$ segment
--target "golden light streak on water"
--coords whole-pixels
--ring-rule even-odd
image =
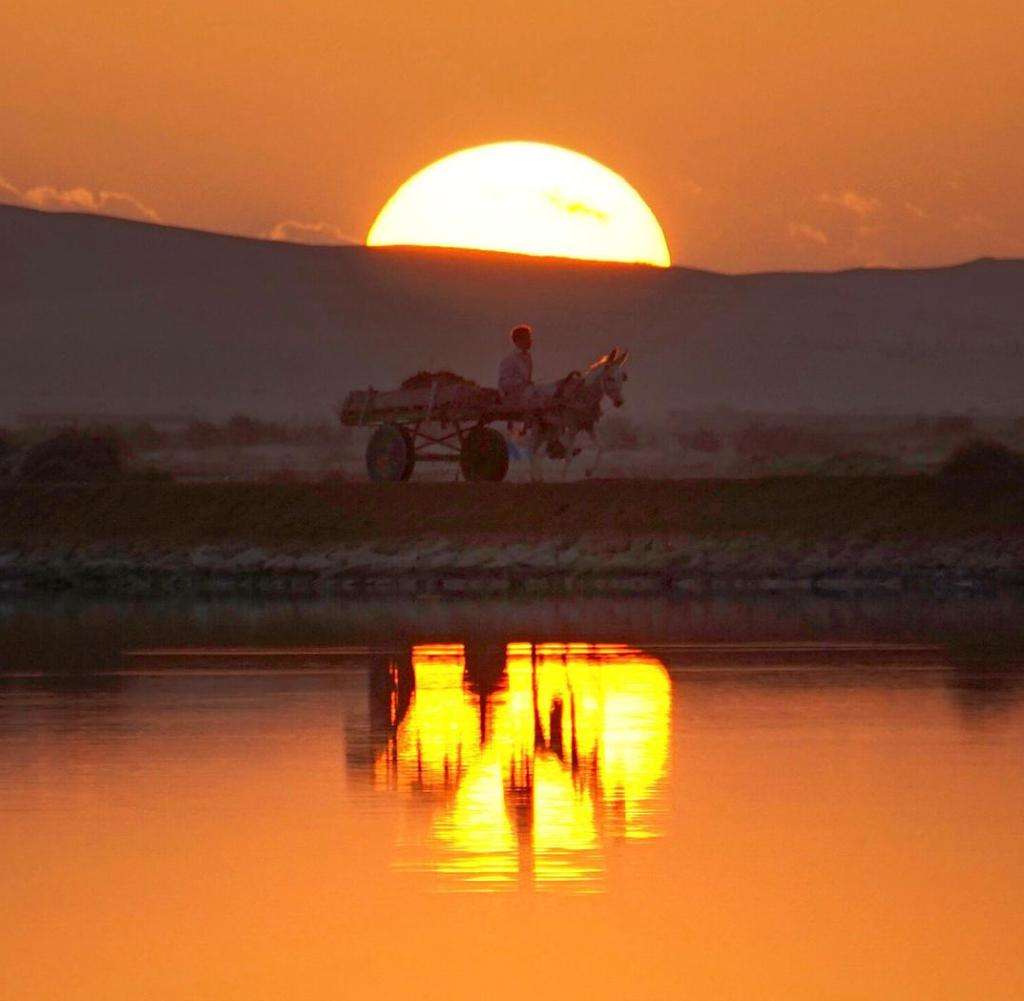
[[[537,884],[593,881],[602,871],[602,842],[607,838],[644,839],[659,834],[654,805],[666,774],[669,748],[671,690],[668,674],[659,660],[622,645],[512,643],[505,650],[504,669],[497,690],[482,695],[472,689],[472,668],[462,645],[421,645],[412,650],[414,692],[405,717],[399,720],[374,765],[374,785],[412,795],[433,794],[441,805],[430,830],[436,854],[422,866],[491,887],[527,880]],[[396,706],[397,670],[393,665],[391,707]]]

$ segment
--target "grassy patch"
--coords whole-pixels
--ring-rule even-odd
[[[756,532],[799,539],[850,534],[879,538],[963,536],[981,532],[1018,533],[1024,525],[1024,486],[952,483],[921,477],[861,478],[785,478],[757,480],[613,481],[555,484],[295,484],[126,482],[92,486],[25,486],[0,490],[0,543],[11,545],[78,545],[108,541],[174,545],[232,542],[283,545],[319,545],[436,534],[454,538],[664,534],[683,533],[716,537]]]

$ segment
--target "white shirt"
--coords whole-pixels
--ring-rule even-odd
[[[532,384],[532,359],[529,352],[517,348],[503,359],[499,367],[498,380],[498,387],[503,397],[514,398],[521,394],[523,390]]]

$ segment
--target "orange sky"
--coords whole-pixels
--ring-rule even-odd
[[[1024,256],[1024,7],[1019,0],[853,0],[840,4],[814,0],[589,1],[344,0],[148,1],[58,0],[50,4],[10,0],[4,5],[0,78],[0,200],[54,206],[63,202],[198,227],[260,236],[290,219],[361,239],[384,201],[411,172],[457,148],[506,139],[533,139],[576,148],[620,172],[642,193],[664,226],[675,263],[733,271],[943,263],[984,255]]]

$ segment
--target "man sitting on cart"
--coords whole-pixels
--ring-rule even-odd
[[[543,398],[544,394],[535,387],[532,380],[533,365],[531,353],[532,345],[532,328],[524,324],[515,327],[511,332],[511,339],[515,349],[501,361],[498,376],[498,387],[504,403],[526,407],[537,405]]]
[[[542,444],[546,449],[546,453],[553,458],[565,458],[566,450],[559,439],[559,421],[551,409],[552,405],[580,375],[574,372],[561,381],[537,386],[532,382],[532,328],[527,325],[518,325],[510,332],[514,350],[501,361],[498,376],[498,388],[504,404],[525,411],[534,411],[533,415],[524,414],[522,426],[510,420],[508,424],[509,431],[522,442],[532,462],[539,457]],[[511,447],[518,455],[518,447],[510,440]],[[579,449],[575,449],[573,455],[578,454]],[[531,475],[536,478],[536,469]]]

